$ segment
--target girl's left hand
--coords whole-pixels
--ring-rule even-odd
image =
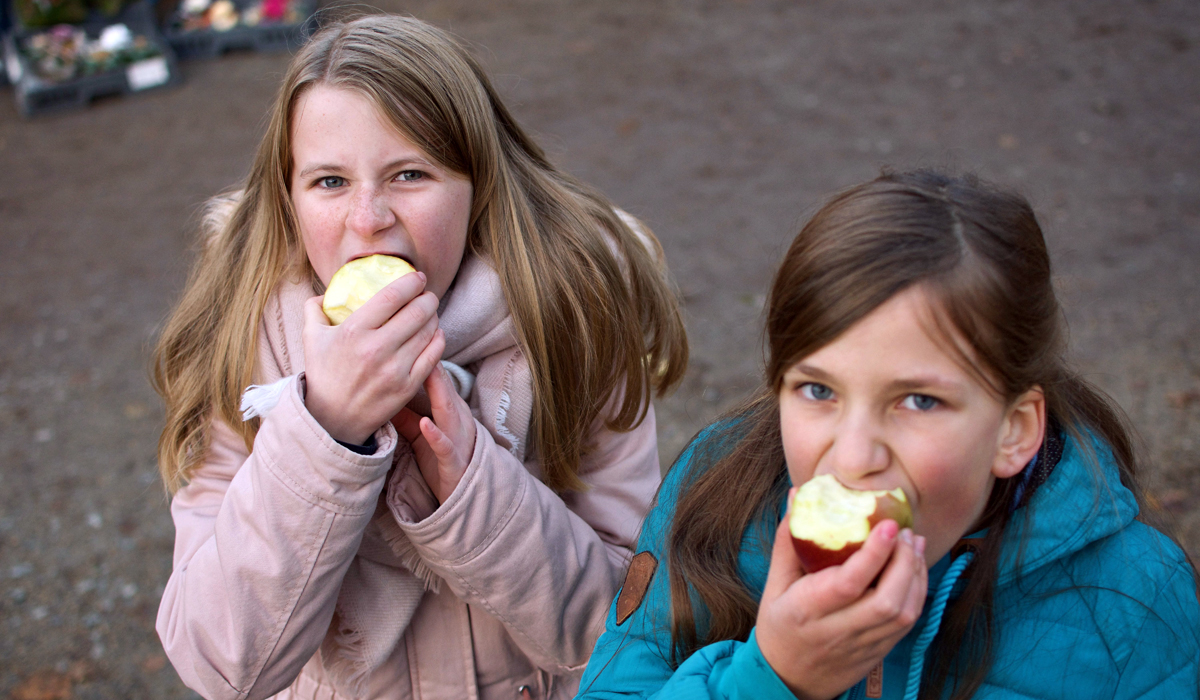
[[[475,446],[476,424],[467,404],[457,393],[445,369],[439,366],[425,381],[424,386],[431,404],[432,419],[419,416],[406,407],[391,420],[399,432],[411,443],[421,474],[440,505],[445,502],[456,488],[470,461]]]

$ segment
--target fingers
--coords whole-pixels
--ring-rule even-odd
[[[420,426],[421,418],[409,408],[405,407],[393,417],[392,422],[397,431],[407,440],[411,443],[421,436],[422,432]]]
[[[419,425],[420,431],[440,463],[450,463],[455,459],[454,443],[430,418],[422,418]]]
[[[897,623],[906,629],[914,623],[919,615],[924,602],[927,579],[927,571],[923,556],[924,538],[913,534],[910,530],[905,529],[899,536],[895,550],[872,595],[882,601],[882,610],[876,611],[886,616],[894,608]]]
[[[848,625],[863,630],[858,640],[865,645],[883,643],[889,647],[912,627],[919,617],[925,601],[927,574],[923,554],[924,539],[905,529],[897,536],[893,553],[876,586],[868,591],[861,599],[840,612]]]
[[[887,520],[875,525],[861,549],[850,556],[843,564],[825,569],[812,575],[814,584],[820,580],[820,585],[814,585],[810,595],[812,607],[830,613],[850,607],[864,597],[873,582],[887,563],[897,541],[898,527],[894,521]]]
[[[900,528],[895,521],[889,519],[878,523],[872,530],[862,548],[843,563],[842,568],[848,584],[857,590],[859,597],[876,578],[888,562],[895,548]]]
[[[436,417],[438,402],[430,388],[430,380],[434,377],[443,373],[439,365],[445,348],[445,332],[439,328],[435,328],[431,337],[413,363],[411,374],[415,377],[421,377],[431,401]],[[452,387],[449,391],[456,396]],[[419,345],[421,341],[419,339],[415,341]],[[436,323],[436,317],[432,320]]]
[[[445,431],[453,433],[461,423],[462,413],[459,409],[461,405],[465,409],[465,404],[459,395],[448,372],[439,364],[431,372],[425,382],[424,386],[430,399],[432,418]]]
[[[426,276],[420,271],[402,276],[389,284],[364,303],[342,325],[353,323],[364,328],[380,328],[403,308],[422,296],[425,288]],[[437,307],[436,297],[430,293],[433,308],[428,311],[434,313]]]
[[[430,395],[434,418],[421,418],[420,425],[422,440],[413,444],[423,441],[432,455],[427,464],[421,464],[422,472],[439,503],[444,503],[452,495],[468,466],[475,441],[475,424],[466,405],[448,384],[448,377],[431,375],[425,386]],[[444,372],[434,371],[438,375]]]

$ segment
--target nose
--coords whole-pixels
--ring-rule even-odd
[[[396,217],[383,193],[377,188],[368,186],[362,188],[355,192],[350,201],[350,208],[347,213],[346,222],[347,228],[361,236],[367,237],[392,226],[396,221]]]
[[[886,442],[883,427],[878,419],[866,411],[855,411],[847,413],[839,423],[834,434],[834,442],[830,452],[832,469],[844,484],[853,486],[867,487],[871,476],[885,471],[890,464],[891,454]]]

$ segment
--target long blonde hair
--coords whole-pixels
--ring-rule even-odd
[[[577,472],[591,426],[614,391],[622,393],[622,403],[607,423],[614,430],[630,430],[641,422],[653,392],[661,395],[681,379],[687,363],[687,342],[676,294],[667,279],[658,242],[648,231],[634,233],[604,196],[556,169],[509,115],[479,64],[449,35],[416,19],[372,14],[323,28],[295,56],[280,88],[251,171],[226,223],[206,241],[179,303],[168,320],[156,349],[152,381],[166,403],[166,423],[158,448],[160,470],[169,491],[178,489],[205,455],[211,421],[218,417],[242,435],[249,450],[259,421],[242,422],[238,409],[241,392],[253,379],[261,312],[283,278],[318,281],[305,255],[289,193],[291,173],[290,119],[298,98],[317,83],[353,90],[369,98],[400,132],[441,165],[470,178],[474,189],[467,248],[495,266],[533,377],[534,405],[531,436],[548,485],[559,491],[583,488]]]

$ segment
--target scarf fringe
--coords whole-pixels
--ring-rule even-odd
[[[372,670],[366,657],[366,639],[361,631],[341,623],[343,616],[337,613],[322,647],[322,665],[339,694],[345,695],[355,699],[365,697],[368,683]]]
[[[426,563],[389,511],[375,520],[384,540],[401,562],[422,584],[426,591],[437,593],[441,590],[442,579]]]
[[[511,397],[507,391],[502,391],[501,395],[498,402],[496,413],[495,429],[498,434],[510,443],[509,452],[519,459],[522,457],[522,448],[520,439],[508,429],[506,422],[507,422],[508,412],[511,407]]]

